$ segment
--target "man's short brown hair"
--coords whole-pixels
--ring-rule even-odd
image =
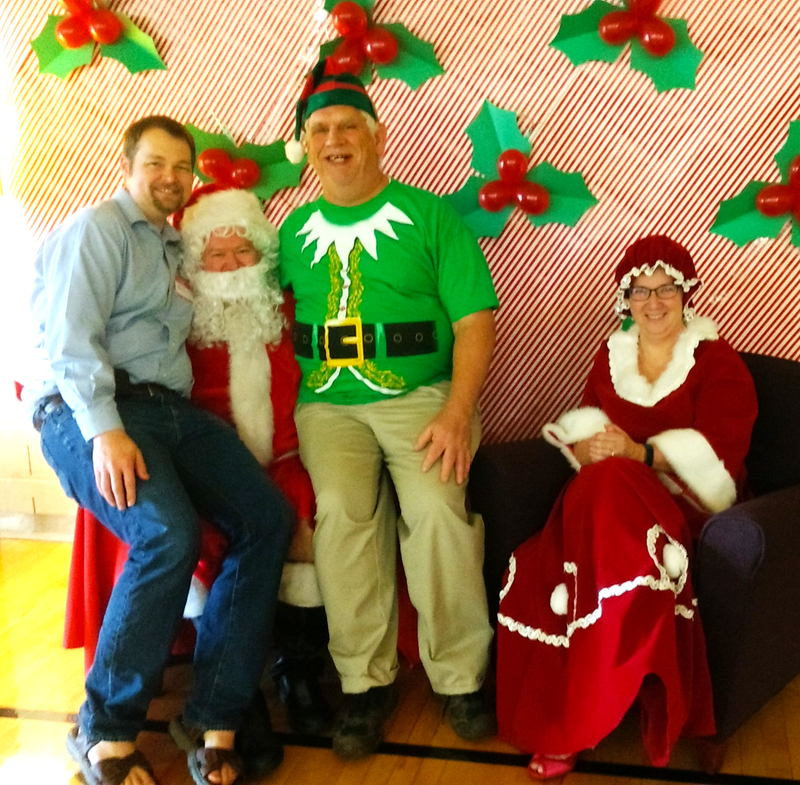
[[[140,139],[144,133],[154,128],[162,130],[174,138],[184,140],[190,148],[192,166],[194,166],[196,157],[196,151],[194,139],[184,126],[168,116],[160,115],[153,115],[141,119],[133,123],[125,131],[123,137],[123,154],[127,161],[132,162],[135,156]]]

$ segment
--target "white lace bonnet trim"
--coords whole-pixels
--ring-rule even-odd
[[[661,260],[657,260],[653,265],[644,265],[640,267],[634,267],[621,278],[616,296],[615,312],[620,318],[624,318],[625,314],[630,308],[630,302],[625,296],[631,285],[632,280],[641,275],[653,275],[660,266],[666,273],[674,279],[675,284],[680,286],[685,294],[694,286],[699,288],[702,284],[699,278],[685,279],[683,273],[678,269]],[[688,322],[693,316],[693,309],[689,308],[688,303],[684,305],[684,319]]]

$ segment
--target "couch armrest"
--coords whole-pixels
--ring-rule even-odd
[[[499,593],[511,553],[534,533],[543,527],[561,489],[574,472],[559,451],[541,438],[522,441],[484,445],[477,452],[470,471],[469,495],[472,508],[483,516],[486,531],[484,571],[491,619],[496,617]]]
[[[800,581],[796,580],[800,547],[800,486],[793,486],[737,505],[710,518],[701,531],[694,564],[694,579],[707,645],[714,697],[718,741],[723,741],[800,672]]]

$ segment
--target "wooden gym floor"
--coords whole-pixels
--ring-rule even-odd
[[[83,699],[83,651],[62,649],[61,640],[70,552],[68,543],[5,539],[0,540],[0,785],[64,785],[81,781],[65,749],[63,741]],[[398,681],[401,703],[387,726],[387,741],[376,756],[356,763],[344,763],[332,755],[329,738],[299,737],[288,733],[281,707],[267,689],[274,723],[285,743],[285,761],[279,769],[261,783],[272,785],[499,785],[531,782],[526,774],[527,756],[497,740],[472,745],[459,740],[442,720],[440,704],[432,694],[421,669],[402,668]],[[596,749],[582,754],[575,772],[563,779],[569,785],[634,785],[638,782],[715,783],[735,785],[800,779],[800,677],[759,712],[729,741],[720,775],[710,776],[699,769],[693,744],[681,741],[667,769],[648,767],[639,739],[637,717],[632,712],[617,730]],[[192,785],[183,756],[166,733],[166,722],[179,711],[189,680],[189,666],[170,667],[165,677],[165,693],[151,707],[149,726],[139,743],[151,761],[162,785]],[[331,683],[332,701],[337,699],[335,683]]]

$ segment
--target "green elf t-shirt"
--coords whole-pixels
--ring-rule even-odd
[[[296,300],[296,321],[316,337],[328,320],[359,318],[373,330],[374,356],[346,366],[331,365],[315,348],[314,357],[297,356],[303,373],[299,402],[323,401],[339,404],[360,404],[390,398],[452,377],[453,322],[474,312],[499,306],[488,267],[479,245],[455,211],[439,196],[392,180],[378,195],[364,204],[351,207],[334,206],[321,198],[292,212],[280,229],[280,275],[282,287],[292,289]],[[434,345],[421,354],[387,357],[384,325],[435,322]]]

